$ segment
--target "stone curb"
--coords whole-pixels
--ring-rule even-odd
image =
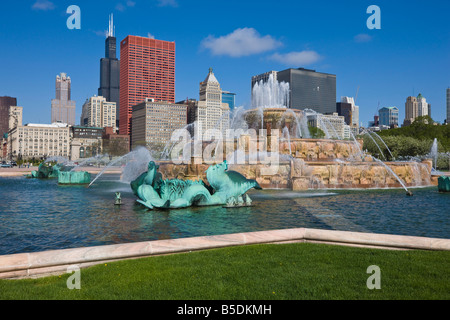
[[[392,249],[445,250],[450,250],[450,239],[444,239],[355,232],[298,228],[293,229],[273,230],[220,235],[150,241],[69,249],[53,250],[41,252],[23,253],[0,256],[0,278],[12,278],[35,277],[66,272],[67,268],[74,265],[81,268],[103,263],[125,259],[129,259],[159,255],[242,245],[287,242],[299,241],[304,242],[322,242],[330,244],[340,244],[352,246],[362,246]]]

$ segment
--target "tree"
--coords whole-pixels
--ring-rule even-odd
[[[105,139],[103,142],[104,150],[102,150],[111,156],[111,157],[116,156],[120,156],[124,155],[129,152],[128,151],[128,141],[124,139]]]
[[[434,139],[437,139],[440,145],[439,152],[450,152],[450,125],[435,125],[431,117],[427,116],[419,117],[409,126],[406,126],[399,128],[380,131],[379,135],[384,139],[390,136],[401,137],[399,136],[414,138],[414,139],[427,141],[430,148]]]
[[[428,115],[424,116],[420,116],[414,119],[414,122],[411,124],[412,126],[417,125],[421,125],[425,124],[425,125],[429,124],[433,124],[434,122],[434,120]]]
[[[308,126],[309,131],[311,138],[316,139],[320,139],[325,137],[325,132],[319,128],[318,127]]]

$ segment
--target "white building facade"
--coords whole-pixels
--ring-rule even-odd
[[[198,128],[197,129],[199,133],[203,135],[207,130],[216,129],[222,132],[224,138],[227,129],[229,129],[229,113],[230,109],[227,103],[222,103],[222,91],[220,85],[211,68],[210,69],[206,79],[200,83],[200,96],[195,109],[195,121],[197,121]]]
[[[101,127],[112,127],[116,131],[116,102],[108,102],[105,97],[99,96],[93,96],[87,99],[82,108],[82,112],[80,120],[80,126]]]
[[[418,112],[418,116],[425,116],[429,115],[428,112],[429,108],[429,104],[427,102],[425,97],[424,97],[419,93],[418,97],[417,95]]]
[[[334,113],[331,115],[326,115],[318,113],[314,114],[310,114],[307,116],[308,120],[308,124],[313,127],[316,127],[322,130],[325,134],[325,138],[334,139],[350,139],[350,130],[349,126],[345,124],[345,120],[344,116],[339,116],[338,113]]]
[[[52,156],[70,157],[70,127],[64,123],[54,123],[52,124],[28,124],[24,126],[18,126],[11,131],[10,136],[10,141],[11,153],[13,157],[21,157],[25,159],[36,158],[44,158]]]

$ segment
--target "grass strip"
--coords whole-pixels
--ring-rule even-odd
[[[450,299],[450,251],[396,251],[304,243],[291,244],[269,244],[233,247],[121,261],[93,266],[80,271],[80,279],[81,289],[68,289],[67,282],[71,274],[34,279],[8,280],[0,280],[0,299],[27,300],[25,299],[66,300],[84,299],[93,300],[131,299],[180,300],[269,300],[273,299],[290,300],[327,299],[366,300],[374,299],[383,300]],[[367,282],[372,273],[367,273],[367,268],[372,265],[379,266],[381,289],[368,289]]]

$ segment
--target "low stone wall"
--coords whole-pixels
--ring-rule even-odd
[[[353,141],[343,140],[319,139],[291,139],[288,141],[281,141],[279,144],[279,150],[280,154],[289,154],[294,157],[308,161],[333,160],[336,159],[345,159],[357,157],[360,155],[360,151],[362,147],[363,141],[358,139],[357,144]]]
[[[340,231],[298,228],[292,229],[274,230],[187,238],[164,240],[78,248],[29,253],[23,253],[0,256],[0,278],[13,278],[36,277],[67,272],[67,267],[76,266],[81,268],[113,261],[159,255],[242,245],[294,242],[314,242],[376,248],[395,249],[446,250],[450,250],[450,239],[445,239],[379,234]]]
[[[323,162],[305,162],[300,159],[294,159],[292,163],[292,172],[291,177],[293,190],[303,190],[311,188],[373,188],[402,187],[402,184],[407,187],[428,186],[433,184],[430,173],[429,162],[420,163],[412,162],[387,162],[383,164],[374,161],[358,162],[335,161]]]
[[[228,169],[238,171],[248,179],[254,179],[264,188],[273,188],[297,190],[304,190],[320,188],[379,188],[402,187],[402,183],[407,187],[437,185],[437,180],[431,180],[431,164],[428,160],[421,163],[413,162],[387,162],[383,164],[375,161],[370,158],[363,162],[335,160],[321,161],[305,161],[300,158],[294,158],[290,161],[281,161],[274,173],[267,173],[267,166],[263,164],[231,164]],[[209,166],[208,164],[186,164],[176,165],[171,162],[160,162],[159,170],[162,174],[164,179],[190,179],[207,181],[205,172]]]

